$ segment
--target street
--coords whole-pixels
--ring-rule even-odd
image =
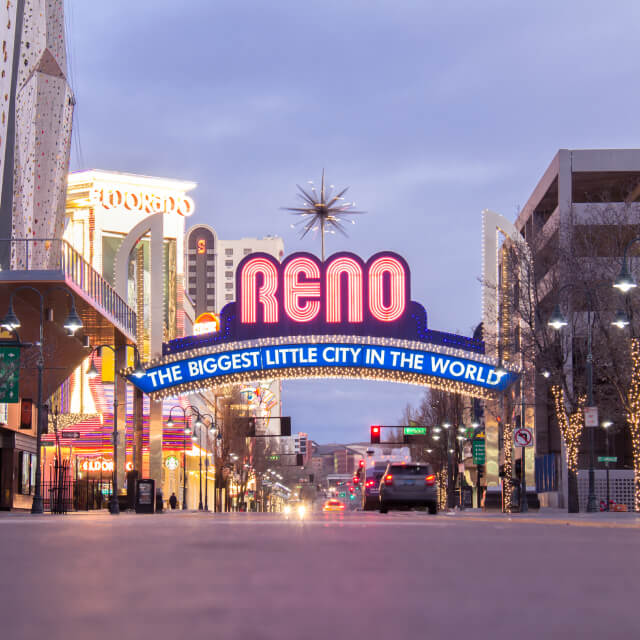
[[[639,636],[637,576],[640,570],[640,519],[632,515],[595,517],[558,515],[500,516],[479,513],[431,516],[409,512],[328,514],[314,513],[302,521],[279,514],[205,514],[172,512],[153,515],[71,515],[66,517],[15,515],[0,516],[0,564],[3,568],[3,595],[0,602],[3,638],[171,638],[278,639],[447,637],[502,638],[631,638]]]

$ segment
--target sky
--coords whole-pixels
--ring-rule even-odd
[[[589,0],[541,1],[523,4],[510,1],[352,0],[214,0],[110,0],[106,2],[65,0],[70,80],[77,99],[70,169],[96,168],[197,181],[193,195],[197,210],[188,222],[210,224],[224,240],[271,234],[283,236],[286,250],[320,252],[320,237],[299,238],[284,207],[296,205],[296,185],[319,179],[324,167],[329,183],[350,188],[348,194],[366,214],[349,231],[349,237],[328,236],[327,252],[350,250],[366,259],[378,250],[392,250],[406,257],[412,272],[412,298],[426,307],[430,328],[470,335],[481,316],[481,211],[486,207],[513,219],[559,148],[635,148],[640,145],[638,88],[640,3],[634,0],[607,3]],[[370,424],[398,424],[406,404],[417,405],[424,390],[408,385],[360,381],[285,381],[283,414],[292,416],[293,430],[307,432],[318,443],[366,440]]]

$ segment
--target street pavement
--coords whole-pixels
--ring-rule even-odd
[[[640,518],[632,514],[595,514],[572,516],[558,512],[508,516],[474,513],[429,515],[403,512],[379,513],[314,514],[301,521],[278,514],[212,514],[173,512],[153,515],[122,514],[116,517],[104,513],[62,516],[0,515],[0,564],[2,579],[0,606],[0,637],[10,639],[57,639],[200,638],[258,640],[452,638],[582,638],[640,638]]]

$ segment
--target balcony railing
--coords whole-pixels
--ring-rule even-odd
[[[0,239],[0,271],[55,271],[60,272],[84,292],[94,303],[131,336],[136,335],[136,314],[120,296],[116,293],[114,289],[69,243],[62,239],[12,238],[10,239]]]

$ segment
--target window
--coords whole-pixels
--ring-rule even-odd
[[[26,452],[19,452],[19,466],[18,489],[19,494],[30,495],[33,491],[35,485],[36,455]]]
[[[233,289],[233,284],[232,282],[228,282],[226,283],[225,284],[225,289],[228,290]]]
[[[243,251],[243,253],[245,256],[250,254],[252,253],[252,249],[250,248],[244,248]]]
[[[233,256],[233,250],[232,248],[229,248],[225,249],[225,256]]]
[[[228,301],[233,300],[233,295],[231,294],[226,294],[224,299]]]
[[[234,277],[233,276],[233,271],[225,271],[225,277],[230,278]]]
[[[232,267],[233,265],[233,260],[225,260],[225,267]]]

